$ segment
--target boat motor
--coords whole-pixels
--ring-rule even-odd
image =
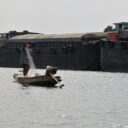
[[[58,69],[56,67],[48,66],[46,68],[46,73],[44,74],[48,75],[52,75],[56,74]]]

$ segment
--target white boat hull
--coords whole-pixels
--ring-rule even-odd
[[[59,83],[61,80],[62,79],[58,76],[54,76],[55,78],[55,79],[51,76],[46,75],[32,76],[26,77],[22,76],[19,74],[14,74],[13,76],[16,81],[22,84],[38,85],[41,86],[55,86],[53,85],[57,84],[57,80]]]

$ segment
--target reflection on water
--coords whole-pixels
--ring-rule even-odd
[[[1,77],[0,90],[0,128],[61,128],[121,128],[128,128],[128,121],[127,123],[128,115],[128,74],[124,73],[114,73],[94,72],[82,71],[84,72],[78,71],[59,71],[58,74],[62,77],[63,81],[62,81],[65,85],[62,89],[58,88],[53,88],[30,86],[23,86],[15,82],[14,81],[12,75],[18,71],[18,69],[14,69],[0,68]],[[43,70],[38,70],[39,73],[46,72]]]

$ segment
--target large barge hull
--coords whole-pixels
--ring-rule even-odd
[[[101,42],[101,67],[103,71],[121,72],[128,72],[128,42],[126,41],[105,41]]]
[[[33,50],[33,59],[35,64],[37,68],[46,68],[47,65],[49,65],[57,67],[60,69],[73,70],[100,70],[100,48],[99,44],[82,44],[75,42],[77,43],[72,43],[72,47],[67,45],[66,47],[61,46],[61,45],[61,41],[60,44],[58,42],[57,45],[60,45],[59,47],[51,47],[46,45],[42,46],[40,45],[44,43],[37,43],[34,49]],[[20,50],[23,45],[23,43],[18,43],[17,41],[17,45],[14,45],[14,47],[10,41],[8,44],[7,42],[7,46],[3,47],[0,48],[0,56],[1,54],[0,61],[0,67],[21,67],[20,62]],[[11,43],[10,47],[9,44],[9,43]],[[21,45],[18,45],[19,44]]]

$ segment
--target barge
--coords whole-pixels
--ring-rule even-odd
[[[128,22],[121,22],[119,23],[114,23],[115,27],[109,26],[105,28],[104,32],[87,33],[83,33],[61,34],[43,34],[24,31],[23,33],[19,32],[13,32],[1,34],[0,43],[0,67],[20,67],[19,61],[20,59],[20,50],[24,44],[24,43],[28,42],[33,44],[34,45],[33,52],[33,57],[35,64],[37,68],[44,68],[48,65],[50,65],[60,68],[58,69],[75,70],[86,70],[101,71],[124,72],[128,72]]]
[[[102,70],[106,71],[119,72],[128,72],[128,22],[121,22],[119,23],[114,23],[115,27],[113,28],[109,26],[105,29],[106,34],[107,32],[107,37],[106,39],[101,41],[101,66]]]
[[[12,38],[5,39],[1,39],[0,56],[1,54],[0,61],[0,67],[20,67],[20,50],[24,44],[24,43],[28,42],[34,44],[33,53],[33,57],[35,64],[37,68],[44,68],[48,65],[50,65],[60,68],[58,69],[77,70],[101,70],[100,63],[100,46],[98,42],[102,39],[106,37],[106,33],[93,33],[63,34],[33,34],[28,34],[12,36],[10,37]]]

